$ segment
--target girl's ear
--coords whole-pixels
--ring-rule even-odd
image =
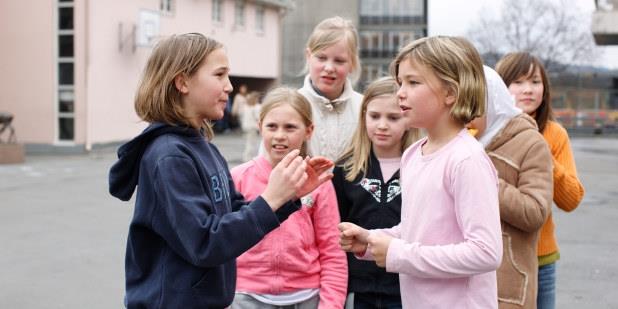
[[[180,93],[185,94],[189,91],[187,83],[188,83],[188,79],[186,75],[182,73],[179,73],[174,79],[174,84],[176,88]]]
[[[305,56],[307,61],[309,60],[311,56],[311,52],[309,48],[306,48],[305,51]]]
[[[257,126],[258,124],[258,131],[260,134],[261,137],[262,133],[262,125],[261,121],[258,121]]]
[[[306,134],[305,141],[308,141],[312,136],[314,128],[314,125],[312,124],[306,127]]]
[[[447,106],[451,106],[452,105],[456,102],[457,98],[457,94],[455,90],[451,87],[447,87],[446,89],[446,93],[445,102]]]

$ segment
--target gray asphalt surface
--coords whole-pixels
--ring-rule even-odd
[[[106,148],[85,155],[63,156],[29,156],[25,164],[0,166],[0,308],[121,308],[124,288],[124,257],[128,225],[132,216],[133,202],[122,202],[108,195],[107,171],[115,159],[114,148]],[[558,265],[558,308],[618,308],[618,237],[618,138],[577,137],[572,142],[579,173],[587,191],[584,200],[578,209],[568,214],[553,207],[562,257]],[[216,136],[214,141],[232,166],[240,163],[243,141],[239,134],[230,133]]]

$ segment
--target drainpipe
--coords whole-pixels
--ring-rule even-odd
[[[85,150],[89,153],[92,149],[92,141],[90,133],[91,121],[90,123],[91,118],[89,112],[88,87],[89,56],[89,0],[83,0],[84,10],[83,8],[84,18],[84,35],[84,48],[83,59],[84,57],[82,72],[84,73],[83,90],[82,88],[83,94],[84,104],[83,104],[85,111]]]

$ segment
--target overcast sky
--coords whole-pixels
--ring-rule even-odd
[[[457,0],[428,0],[428,27],[429,35],[464,35],[470,25],[472,25],[477,17],[482,14],[497,14],[502,0],[469,0],[465,1]],[[601,47],[603,58],[594,65],[618,69],[618,46],[616,47]],[[595,9],[594,0],[573,0],[572,3],[576,3],[584,13],[589,14]]]

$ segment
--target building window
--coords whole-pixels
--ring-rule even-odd
[[[241,0],[236,0],[235,5],[235,26],[240,27],[244,27],[245,25],[245,1]]]
[[[414,40],[424,36],[424,31],[421,29],[411,31],[371,31],[363,30],[359,32],[359,34],[361,45],[361,57],[366,58],[391,58],[395,56],[401,47],[402,47]]]
[[[58,54],[60,58],[72,58],[74,55],[74,36],[72,35],[64,35],[60,34],[58,38]]]
[[[374,81],[379,78],[389,75],[388,70],[388,65],[373,64],[363,65],[361,73],[361,82],[363,88],[370,84],[373,80]]]
[[[74,81],[75,72],[74,63],[74,1],[59,0],[57,10],[58,14],[57,35],[57,84],[56,82],[57,94],[56,110],[57,124],[56,137],[58,141],[73,141],[75,134],[75,122]]]
[[[217,23],[221,23],[223,20],[223,5],[222,0],[212,0],[212,21]]]
[[[160,0],[160,6],[159,8],[161,12],[167,14],[171,14],[173,13],[173,9],[174,1],[172,0]]]
[[[263,33],[265,29],[264,20],[265,10],[263,6],[259,5],[256,8],[255,23],[256,31],[259,33]]]
[[[59,20],[58,29],[65,30],[73,30],[73,9],[72,2],[70,7],[63,7],[68,3],[62,3],[64,4],[59,4],[60,6],[58,12]]]
[[[418,0],[414,1],[408,0],[360,0],[360,25],[379,25],[384,24],[405,25],[413,23],[425,23],[426,19],[424,15],[424,1]]]
[[[59,85],[73,85],[74,83],[74,65],[73,61],[67,61],[61,60],[59,61],[58,70],[58,81]]]

